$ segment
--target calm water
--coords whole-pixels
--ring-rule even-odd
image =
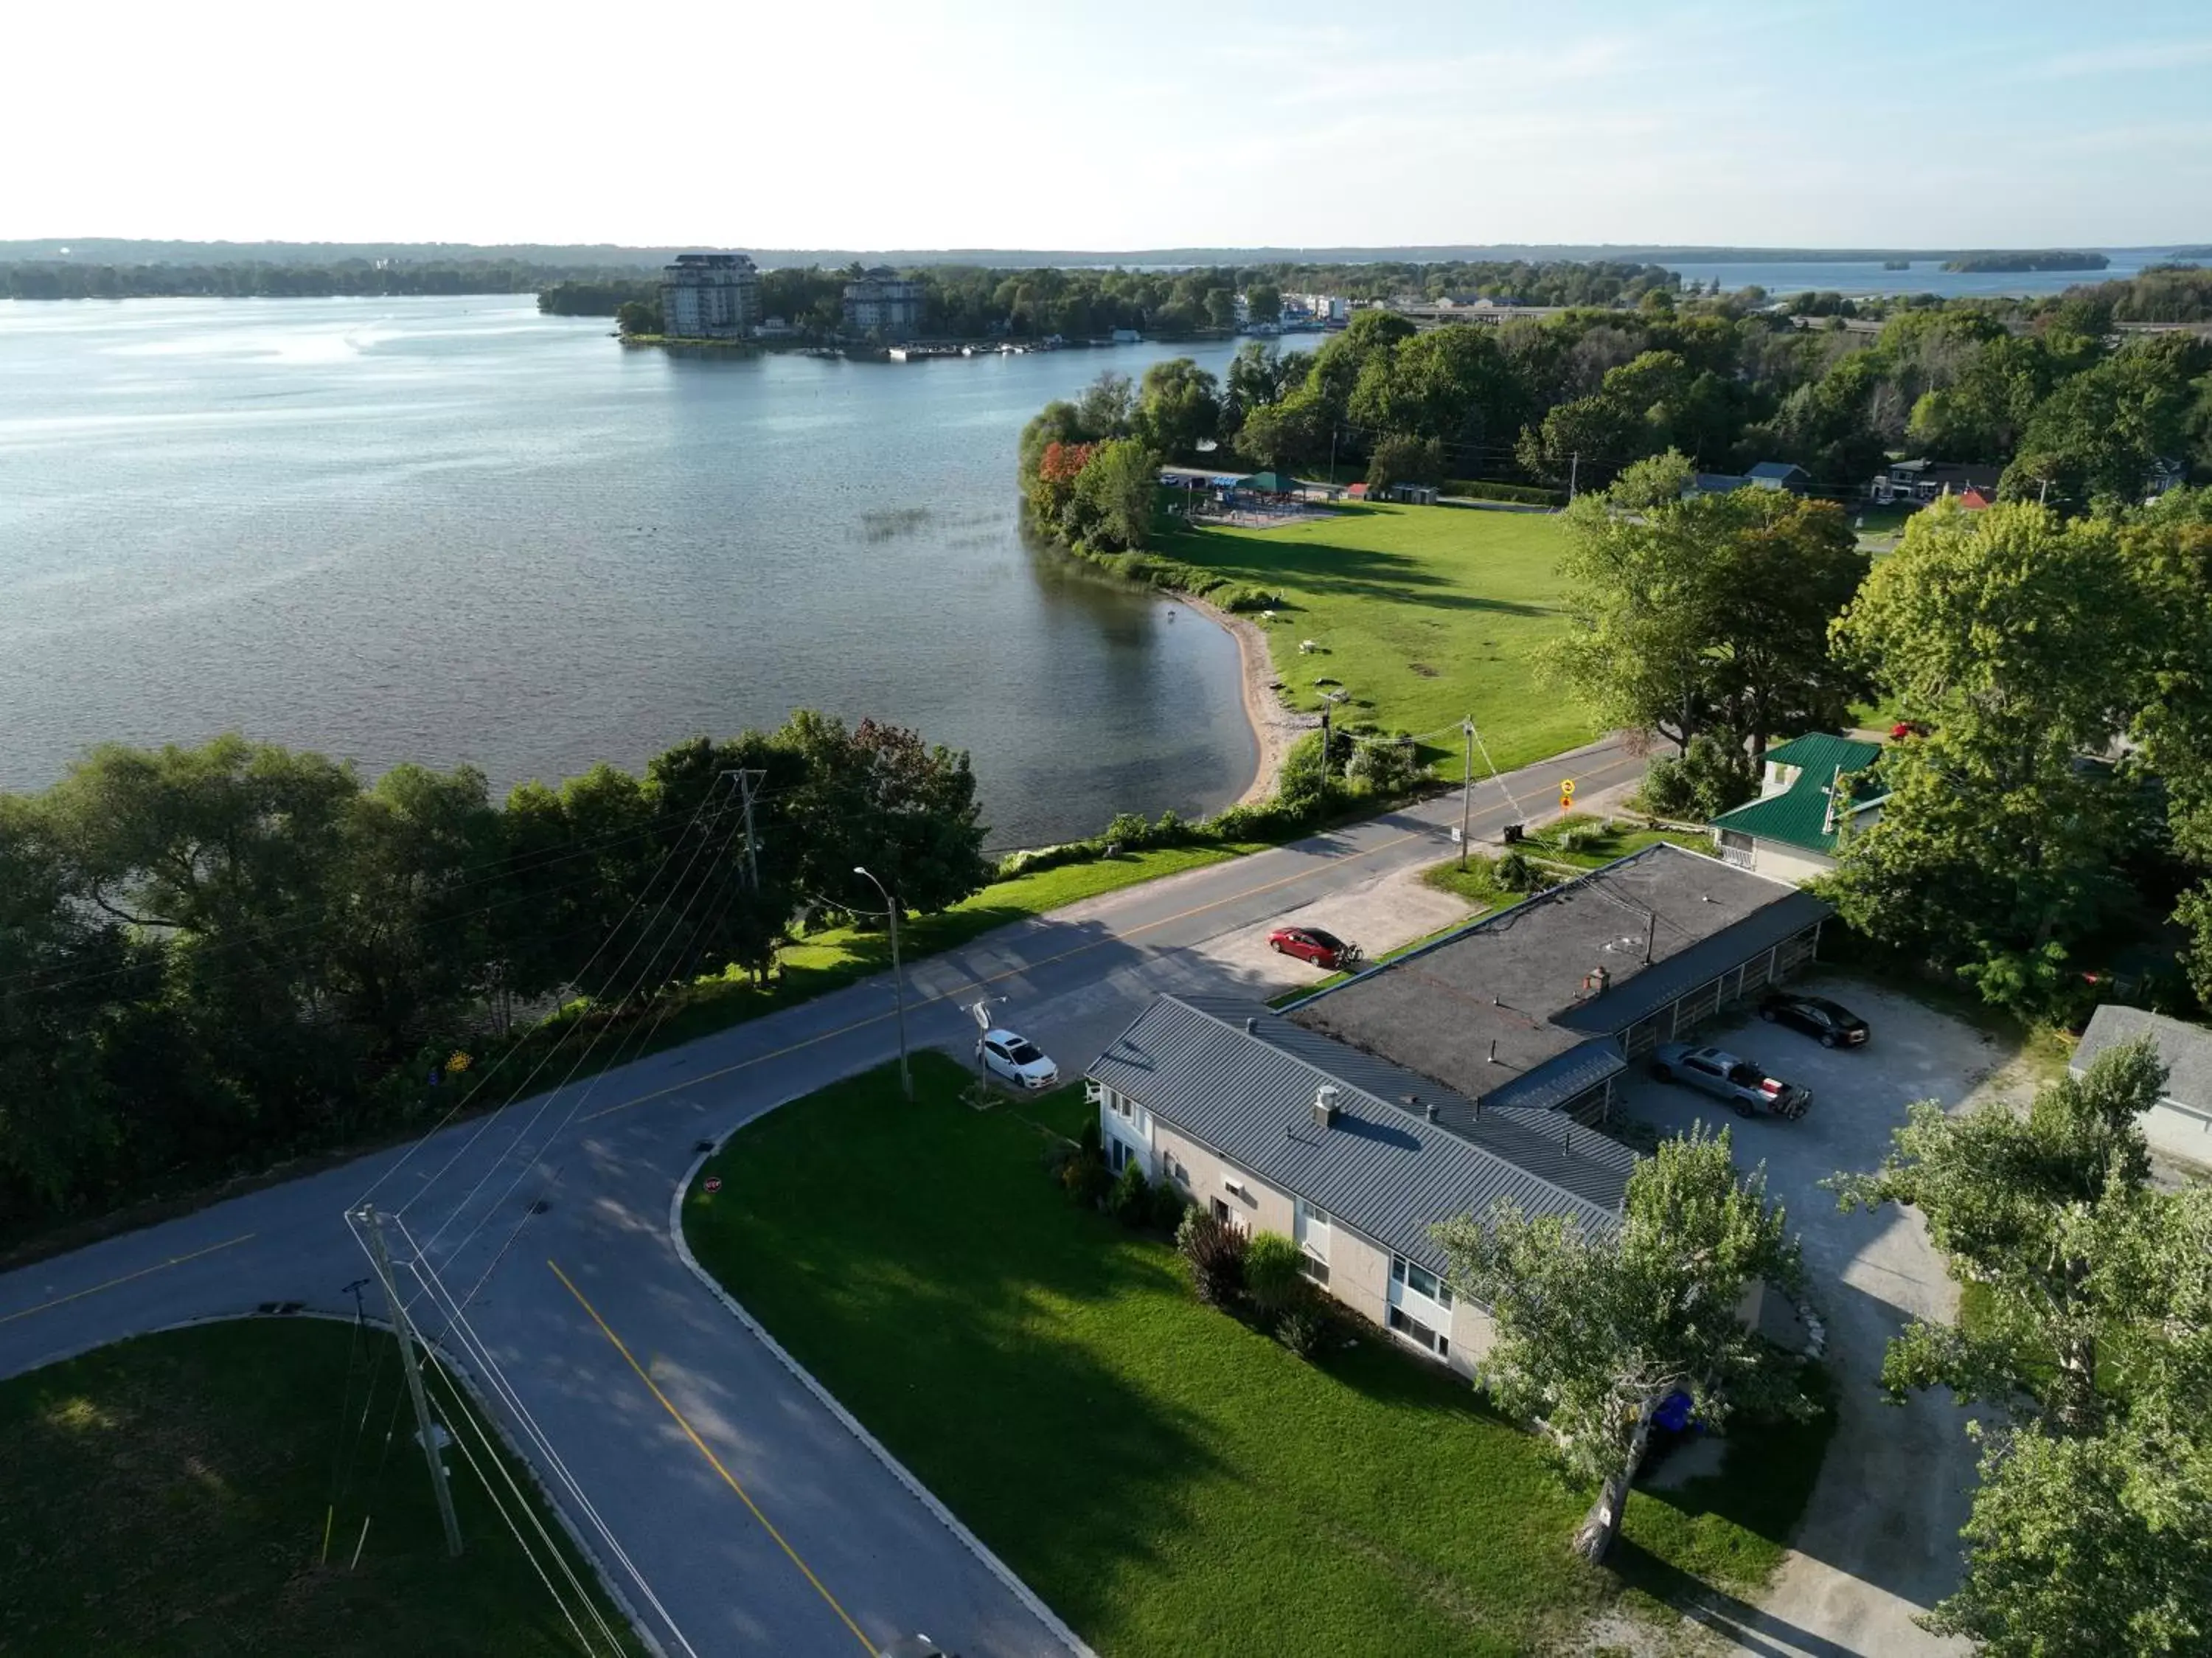
[[[1915,259],[1907,271],[1886,271],[1880,260],[1863,261],[1705,263],[1665,259],[1666,267],[1679,271],[1686,283],[1692,280],[1707,284],[1717,276],[1725,292],[1755,284],[1780,297],[1808,291],[1834,291],[1848,294],[1934,293],[1944,296],[2052,295],[2074,285],[2132,277],[2145,265],[2170,259],[2171,248],[2100,249],[2112,262],[2099,271],[1998,272],[1944,272],[1940,258]]]
[[[783,356],[702,361],[618,347],[601,321],[539,318],[530,299],[0,303],[0,788],[42,787],[93,741],[193,742],[228,728],[356,760],[371,775],[401,759],[480,765],[495,785],[570,775],[603,758],[629,767],[687,735],[779,724],[796,705],[892,719],[975,754],[997,846],[1092,832],[1116,809],[1206,811],[1240,794],[1255,766],[1232,639],[1199,617],[1024,549],[1017,530],[1013,442],[1028,416],[1108,367],[1134,375],[1168,350],[1152,346],[890,366]],[[1218,370],[1230,347],[1191,351]]]

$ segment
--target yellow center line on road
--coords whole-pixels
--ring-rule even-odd
[[[916,998],[908,1005],[917,1009],[947,1001],[969,991],[1037,971],[1041,968],[1278,889],[1427,837],[1427,832],[1408,832],[1363,850],[1341,854],[1273,881],[1247,888],[1141,925],[1081,943],[1051,956],[965,982],[951,990]],[[893,1011],[874,1015],[586,1113],[584,1121],[592,1121],[633,1107],[662,1099],[892,1019]],[[1477,820],[1510,809],[1493,806],[1474,814]]]
[[[176,1256],[104,1282],[0,1317],[1,1326],[82,1299],[250,1240],[258,1234],[247,1233],[180,1256]]]
[[[717,1473],[744,1504],[750,1512],[872,1657],[878,1650],[731,1472],[556,1262],[548,1258],[548,1266]]]

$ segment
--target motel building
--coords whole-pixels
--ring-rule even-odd
[[[1117,1172],[1132,1162],[1246,1232],[1274,1231],[1296,1240],[1310,1277],[1340,1303],[1432,1359],[1470,1377],[1494,1334],[1485,1310],[1450,1290],[1434,1226],[1510,1200],[1527,1214],[1560,1214],[1594,1234],[1616,1229],[1636,1153],[1598,1131],[1630,1061],[1808,966],[1828,908],[1798,888],[1668,844],[1658,844],[1497,913],[1279,1012],[1237,998],[1161,996],[1116,1038],[1087,1073],[1109,1162]],[[1757,1318],[1761,1289],[1753,1287],[1744,1316]]]

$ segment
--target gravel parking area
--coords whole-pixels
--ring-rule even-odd
[[[1353,888],[1328,893],[1307,904],[1292,903],[1262,924],[1221,935],[1197,948],[1196,954],[1231,974],[1254,995],[1263,999],[1290,990],[1317,985],[1331,976],[1328,971],[1297,959],[1278,955],[1268,947],[1268,934],[1277,926],[1293,924],[1321,928],[1362,948],[1369,960],[1453,924],[1475,913],[1464,900],[1421,884],[1419,867],[1386,871]]]
[[[1698,1614],[1731,1648],[1767,1657],[1960,1654],[1966,1644],[1929,1637],[1911,1618],[1954,1587],[1960,1567],[1959,1529],[1967,1516],[1977,1460],[1961,1412],[1946,1394],[1917,1396],[1899,1408],[1884,1404],[1876,1388],[1885,1344],[1912,1316],[1953,1317],[1959,1297],[1915,1212],[1843,1213],[1817,1183],[1840,1169],[1870,1169],[1879,1162],[1911,1102],[1934,1097],[1954,1109],[1995,1093],[2024,1096],[2033,1085],[2017,1055],[1992,1038],[1910,998],[1864,983],[1823,974],[1805,985],[1842,1002],[1869,1022],[1873,1037],[1863,1049],[1830,1051],[1798,1032],[1744,1014],[1706,1026],[1697,1037],[1759,1063],[1780,1079],[1811,1087],[1816,1098],[1802,1119],[1740,1119],[1709,1096],[1638,1076],[1625,1088],[1626,1113],[1669,1133],[1700,1119],[1732,1126],[1740,1164],[1765,1163],[1771,1194],[1784,1204],[1802,1238],[1815,1310],[1826,1324],[1827,1360],[1838,1381],[1839,1426],[1800,1531],[1764,1606],[1717,1601]]]

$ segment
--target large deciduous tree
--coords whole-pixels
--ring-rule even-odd
[[[2147,1039],[2101,1053],[2082,1077],[2062,1076],[2039,1091],[2025,1115],[2000,1100],[1953,1116],[1935,1100],[1915,1105],[1879,1170],[1838,1175],[1832,1183],[1844,1207],[1908,1204],[1920,1210],[1954,1278],[1982,1286],[1990,1310],[1974,1331],[1918,1319],[1892,1343],[1884,1364],[1884,1384],[1894,1393],[1943,1384],[1964,1402],[1986,1400],[2011,1408],[2031,1398],[2063,1432],[2089,1432],[2102,1416],[2096,1375],[2100,1344],[2117,1320],[2115,1261],[2148,1181],[2150,1160],[2136,1119],[2160,1098],[2166,1074]],[[2039,1373],[2043,1355],[2051,1361],[2047,1377]]]
[[[1782,1209],[1765,1199],[1763,1171],[1741,1177],[1732,1162],[1730,1134],[1698,1131],[1665,1143],[1631,1173],[1619,1231],[1599,1234],[1559,1216],[1529,1217],[1507,1204],[1484,1217],[1464,1216],[1438,1228],[1456,1289],[1486,1307],[1496,1325],[1497,1342],[1480,1364],[1480,1379],[1506,1410],[1547,1424],[1569,1470],[1600,1488],[1573,1545],[1587,1559],[1602,1558],[1616,1534],[1656,1411],[1676,1390],[1687,1393],[1700,1417],[1717,1425],[1737,1412],[1790,1416],[1807,1411],[1793,1363],[1757,1337],[1738,1314],[1751,1285],[1796,1286],[1802,1271]]]
[[[1868,561],[1833,506],[1765,490],[1681,499],[1691,474],[1686,460],[1673,453],[1632,466],[1609,491],[1579,501],[1568,512],[1565,607],[1579,625],[1547,651],[1544,668],[1553,680],[1579,696],[1602,721],[1631,728],[1656,730],[1684,752],[1705,731],[1755,758],[1772,735],[1838,725],[1863,681],[1830,653],[1827,630],[1863,581]]]
[[[1200,441],[1217,438],[1221,419],[1219,386],[1214,375],[1197,367],[1193,359],[1180,357],[1153,363],[1144,374],[1132,420],[1133,429],[1144,442],[1164,456],[1182,457],[1195,452]]]
[[[2036,506],[2003,506],[1974,515],[1941,502],[1916,516],[1899,551],[1876,568],[1834,628],[1839,654],[1861,667],[1930,735],[1895,747],[1884,758],[1881,783],[1888,792],[1879,822],[1847,841],[1831,887],[1840,913],[1863,935],[1961,972],[1991,1001],[2031,1014],[2052,1010],[2066,993],[2067,953],[2092,930],[2118,888],[2117,863],[2141,799],[2124,778],[2091,761],[2127,723],[2157,626],[2105,520],[2067,522]]]

